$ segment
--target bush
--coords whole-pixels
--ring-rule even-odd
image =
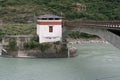
[[[59,52],[60,54],[64,54],[67,53],[68,50],[65,44],[63,44]]]
[[[0,41],[2,41],[2,39],[4,35],[4,34],[2,30],[0,30]]]
[[[25,43],[24,44],[24,48],[27,49],[33,49],[38,47],[39,45],[39,43],[35,41],[29,41]]]
[[[38,36],[34,36],[30,41],[24,43],[24,48],[27,49],[34,49],[39,47],[39,37]]]
[[[50,48],[50,43],[43,43],[41,44],[38,42],[39,40],[38,36],[33,37],[30,41],[24,43],[24,48],[27,49],[40,49],[43,53],[46,49]]]
[[[58,41],[54,42],[55,45],[59,45],[60,43],[60,41]]]
[[[77,31],[78,32],[73,32],[67,36],[69,36],[69,37],[74,39],[85,38],[97,38],[99,37],[95,35],[91,35],[86,33],[81,33]]]
[[[41,43],[43,44],[39,44],[39,49],[43,52],[49,48],[50,48],[50,43]]]
[[[9,41],[8,50],[13,51],[13,50],[17,50],[17,43],[15,39],[10,39]]]
[[[34,36],[32,39],[32,41],[40,42],[39,41],[39,37],[38,36]]]

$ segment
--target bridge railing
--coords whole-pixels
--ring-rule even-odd
[[[87,26],[100,27],[109,27],[120,28],[120,21],[64,21],[64,25],[69,26],[84,26],[82,27]]]

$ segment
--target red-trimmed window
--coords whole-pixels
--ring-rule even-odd
[[[49,26],[49,32],[53,32],[53,26]]]

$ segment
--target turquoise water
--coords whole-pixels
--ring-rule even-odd
[[[120,80],[120,50],[117,49],[112,46],[113,45],[107,44],[96,44],[92,43],[94,44],[85,44],[75,45],[78,49],[78,56],[74,58],[66,58],[42,59],[29,59],[11,58],[0,58],[0,80]]]

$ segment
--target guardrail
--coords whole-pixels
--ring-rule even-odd
[[[109,27],[116,28],[120,28],[120,21],[65,21],[62,23],[66,26],[87,26],[100,27]]]

